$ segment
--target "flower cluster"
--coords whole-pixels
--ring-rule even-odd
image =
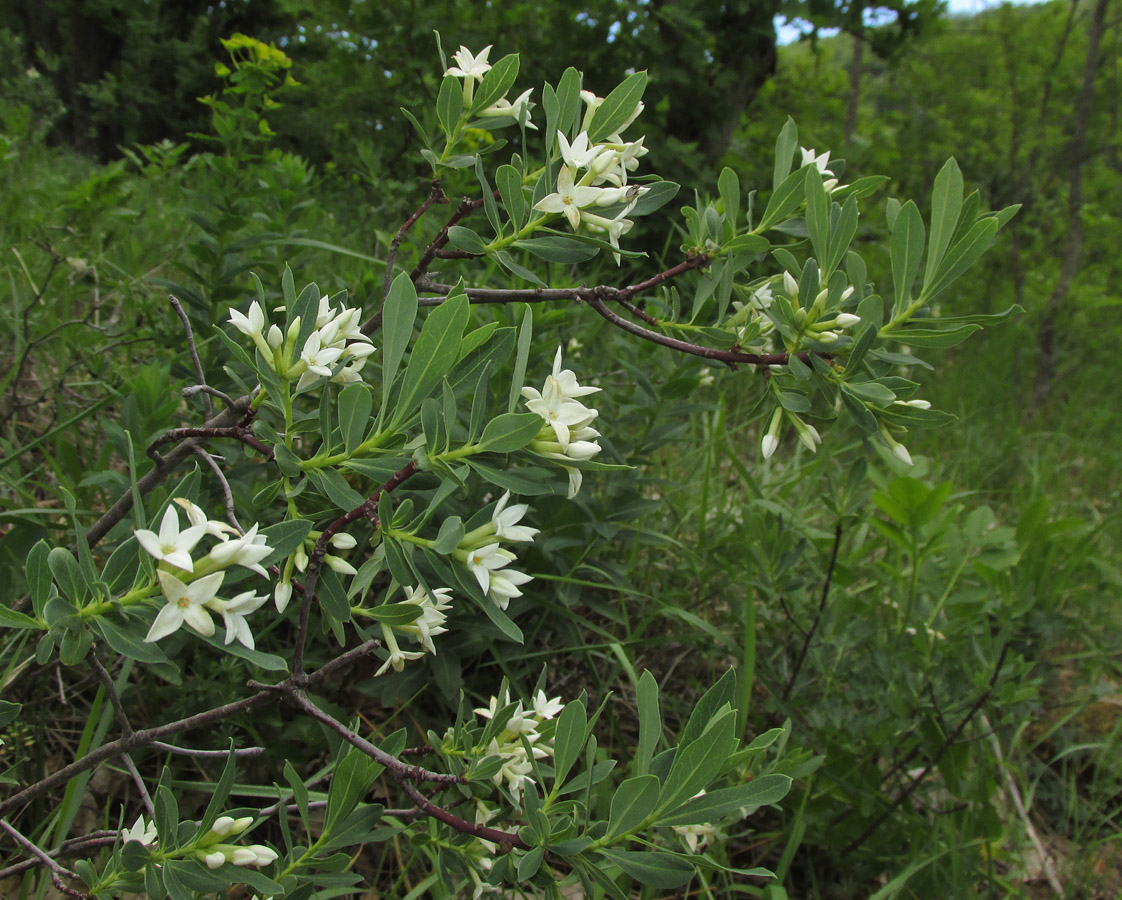
[[[269,847],[257,844],[241,846],[221,842],[223,838],[233,837],[242,833],[252,824],[254,818],[249,816],[236,819],[229,816],[222,816],[215,821],[208,833],[197,840],[194,854],[211,869],[217,868],[227,862],[237,866],[261,866],[270,864],[278,858],[278,854]]]
[[[474,96],[475,86],[491,68],[488,58],[492,45],[488,45],[479,54],[473,54],[462,44],[459,49],[453,56],[456,65],[449,67],[443,74],[463,78],[463,98],[465,107],[470,107]],[[536,126],[530,121],[529,114],[533,105],[529,100],[532,90],[528,89],[512,102],[504,96],[483,110],[476,111],[476,115],[485,118],[511,118],[524,124],[528,127],[536,130]]]
[[[635,223],[627,217],[647,189],[636,185],[627,186],[628,173],[638,168],[638,160],[648,152],[643,137],[629,143],[616,134],[602,141],[592,142],[587,131],[593,115],[604,99],[584,90],[581,95],[587,106],[582,132],[570,143],[562,132],[558,132],[557,139],[563,164],[559,170],[556,191],[541,199],[534,207],[538,211],[564,215],[575,232],[583,224],[592,232],[605,235],[613,248],[615,261],[620,264],[619,238],[630,231]],[[610,217],[592,212],[595,208],[618,207]],[[640,114],[644,105],[640,102],[624,127]]]
[[[602,447],[595,440],[601,434],[590,425],[598,415],[598,411],[585,406],[577,399],[602,390],[597,387],[579,385],[572,370],[562,369],[562,350],[559,345],[551,372],[540,391],[529,387],[521,389],[527,408],[542,417],[545,423],[539,434],[529,446],[530,450],[546,458],[562,462],[587,461],[600,452]],[[580,469],[565,465],[569,475],[569,498],[575,497],[581,486],[582,476]]]
[[[453,555],[463,564],[476,579],[482,591],[505,611],[511,599],[523,595],[519,587],[533,579],[523,572],[506,568],[517,559],[515,554],[501,546],[501,542],[531,542],[538,529],[518,524],[529,509],[526,504],[516,504],[508,507],[510,493],[506,492],[496,505],[490,521],[464,536]]]
[[[254,638],[244,617],[260,608],[267,598],[255,596],[253,591],[244,592],[229,600],[216,597],[225,576],[224,568],[239,564],[263,576],[268,574],[259,563],[272,552],[256,523],[243,535],[231,539],[236,530],[225,523],[208,519],[203,510],[186,498],[175,498],[174,502],[186,512],[190,526],[182,530],[176,507],[169,505],[161,521],[159,533],[144,529],[135,530],[136,538],[143,549],[160,562],[156,575],[167,602],[157,615],[145,639],[148,643],[157,641],[173,633],[186,624],[200,634],[208,637],[214,634],[215,625],[210,613],[220,613],[226,627],[225,644],[236,640],[248,648],[254,649]],[[192,550],[206,534],[220,539],[201,560],[192,559]]]
[[[402,602],[419,606],[422,614],[408,624],[391,626],[381,622],[381,628],[386,648],[389,652],[388,660],[375,672],[375,677],[384,674],[392,667],[394,671],[401,672],[406,661],[422,657],[426,651],[435,655],[437,650],[431,638],[448,631],[444,625],[447,620],[446,610],[451,609],[451,590],[447,588],[432,589],[429,593],[422,587],[405,587],[406,597]],[[411,636],[423,647],[422,651],[402,651],[397,642],[395,631]]]
[[[280,579],[274,591],[274,600],[277,611],[283,613],[292,598],[292,579],[294,571],[305,572],[308,565],[309,558],[306,546],[313,546],[322,533],[317,531],[311,531],[303,546],[299,547],[287,558],[281,571]],[[357,572],[356,568],[341,557],[326,552],[322,562],[329,568],[339,574],[354,576]],[[352,549],[357,545],[357,540],[349,534],[339,533],[332,536],[328,543],[334,549],[344,551]]]
[[[229,320],[236,328],[251,339],[267,364],[281,377],[289,381],[298,381],[295,390],[299,391],[323,378],[339,383],[358,382],[367,358],[375,349],[360,329],[361,311],[356,308],[332,308],[328,295],[320,297],[315,328],[297,352],[296,344],[301,330],[301,317],[297,316],[288,327],[286,335],[277,324],[269,324],[259,301],[251,303],[248,315],[231,309]]]
[[[501,757],[505,762],[492,779],[497,786],[505,783],[512,796],[517,799],[523,790],[523,786],[530,778],[533,768],[525,746],[530,745],[534,760],[551,756],[553,752],[553,738],[544,739],[540,729],[545,723],[558,715],[564,707],[559,697],[550,698],[540,689],[533,698],[530,709],[524,709],[522,701],[518,701],[503,729],[488,745],[485,755]],[[487,720],[493,719],[497,713],[511,705],[509,691],[505,691],[501,703],[498,697],[491,697],[488,706],[474,709],[476,714]]]

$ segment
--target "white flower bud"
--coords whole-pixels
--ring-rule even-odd
[[[344,533],[337,533],[330,540],[330,544],[337,549],[342,550],[346,550],[353,549],[357,544],[357,540],[351,535]]]
[[[913,466],[913,461],[909,452],[905,446],[899,443],[896,443],[892,450],[894,456],[906,465]]]
[[[783,280],[784,286],[789,296],[793,298],[797,297],[799,290],[798,283],[790,272],[785,271],[784,273]]]
[[[778,441],[777,437],[769,433],[764,436],[761,447],[763,457],[765,460],[771,457],[774,453],[778,446]]]
[[[837,316],[836,323],[837,327],[842,328],[847,328],[857,324],[861,321],[860,317],[849,313],[842,313]]]
[[[213,824],[211,828],[211,833],[215,834],[221,837],[225,836],[230,833],[235,821],[231,816],[220,816]]]
[[[209,868],[214,869],[220,867],[227,861],[224,853],[217,851],[205,854],[204,861]]]
[[[358,571],[349,563],[338,557],[327,554],[324,557],[324,563],[336,573],[354,576]]]
[[[290,582],[282,582],[277,585],[274,596],[275,604],[278,613],[283,613],[291,599],[292,593],[292,586]]]
[[[283,334],[280,328],[276,324],[272,324],[269,329],[267,336],[267,343],[271,349],[276,350],[282,346],[283,342]]]

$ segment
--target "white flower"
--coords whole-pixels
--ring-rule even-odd
[[[495,528],[495,535],[501,539],[515,542],[532,541],[534,537],[541,530],[530,527],[517,525],[528,511],[528,504],[517,504],[507,508],[507,503],[511,497],[508,490],[499,501],[492,515],[492,522]]]
[[[387,648],[390,652],[389,657],[375,673],[375,677],[382,675],[392,667],[397,672],[402,672],[405,661],[418,659],[424,657],[424,651],[401,651],[394,642],[390,647],[391,642],[387,639]],[[387,637],[392,636],[392,631],[386,627],[384,633]]]
[[[397,626],[397,630],[415,637],[425,650],[435,655],[436,649],[431,637],[446,633],[448,629],[443,627],[447,619],[444,611],[451,609],[451,588],[440,588],[432,590],[432,597],[421,587],[405,587],[406,597],[402,602],[419,605],[422,611],[421,616],[406,625]]]
[[[522,122],[525,115],[525,126],[536,131],[537,127],[530,119],[530,96],[533,89],[528,89],[512,102],[505,98],[501,98],[489,107],[477,113],[481,117],[509,117]]]
[[[444,74],[471,79],[481,79],[491,67],[488,61],[488,56],[493,45],[488,45],[478,54],[474,56],[466,46],[461,45],[458,51],[453,55],[453,59],[457,65],[448,68]]]
[[[178,517],[174,506],[168,506],[161,521],[159,535],[147,529],[138,529],[134,532],[138,541],[145,550],[154,557],[188,572],[194,571],[190,552],[208,530],[205,525],[193,525],[181,532]]]
[[[332,375],[331,367],[343,353],[343,347],[326,345],[322,339],[320,331],[316,330],[306,339],[300,358],[305,367],[297,386],[298,391],[316,381],[318,377],[328,377]]]
[[[266,321],[261,305],[258,301],[254,301],[250,307],[248,316],[232,308],[229,312],[229,321],[237,330],[250,337],[262,354],[263,358],[271,363],[273,354],[271,349],[264,336],[264,329]]]
[[[559,696],[548,700],[544,690],[539,690],[534,696],[533,701],[534,713],[539,720],[549,720],[553,718],[563,710],[564,704]]]
[[[719,827],[706,823],[681,826],[672,826],[676,833],[683,837],[691,853],[695,853],[703,849],[710,841],[723,837]]]
[[[121,842],[136,841],[147,847],[154,845],[158,840],[154,822],[146,823],[142,813],[130,828],[124,829],[120,832]]]
[[[558,141],[562,157],[566,164],[574,171],[587,167],[601,152],[601,147],[590,143],[587,131],[582,131],[570,145],[563,132],[558,131]]]
[[[250,591],[239,594],[231,600],[221,601],[216,599],[207,604],[208,608],[221,613],[226,627],[225,644],[231,644],[235,639],[250,650],[255,649],[254,637],[244,617],[260,608],[268,599],[267,595],[257,596]]]
[[[830,150],[816,155],[814,150],[800,147],[802,157],[801,168],[810,165],[814,165],[822,175],[833,175],[832,171],[827,169],[830,156]],[[827,194],[846,186],[840,185],[837,178],[826,178],[823,183]]]
[[[575,184],[572,171],[568,165],[563,165],[559,172],[556,192],[545,197],[534,206],[535,210],[552,213],[564,214],[574,230],[578,229],[581,217],[580,210],[587,207],[596,205],[606,189],[587,186],[579,186]]]
[[[224,522],[209,519],[203,509],[185,498],[178,497],[173,500],[185,513],[191,525],[196,526],[203,525],[206,529],[206,533],[216,537],[223,541],[227,540],[229,535],[237,532],[232,526]]]
[[[514,554],[501,549],[498,541],[468,552],[465,562],[469,570],[475,577],[483,593],[489,592],[493,571],[506,566],[515,559]]]
[[[253,817],[249,816],[236,819],[229,816],[220,816],[215,821],[211,827],[210,832],[221,837],[240,834],[248,828],[253,822]]]
[[[522,596],[522,592],[518,589],[517,585],[524,584],[532,580],[533,577],[519,571],[506,569],[506,570],[490,573],[490,587],[488,594],[502,610],[506,610],[511,599]]]
[[[584,217],[590,228],[607,232],[609,242],[614,249],[613,256],[618,266],[621,264],[621,255],[619,251],[619,238],[629,232],[634,224],[633,220],[621,217],[613,219],[598,216],[585,212]]]
[[[538,393],[531,388],[523,388],[523,395],[530,398],[526,405],[529,410],[541,416],[548,426],[552,428],[563,451],[567,451],[572,438],[571,431],[590,424],[598,415],[597,411],[586,407],[577,401],[566,397],[558,379],[549,376],[540,395],[532,396]]]
[[[223,567],[234,565],[241,565],[263,576],[267,576],[268,572],[258,563],[273,552],[273,548],[267,545],[265,536],[258,534],[259,523],[255,523],[245,534],[238,538],[213,546],[207,557],[217,565]]]
[[[214,623],[205,606],[211,603],[224,578],[225,572],[217,572],[199,579],[188,585],[161,569],[157,574],[168,603],[158,613],[144,641],[155,642],[175,632],[185,623],[197,632],[205,636],[211,636],[215,629]]]

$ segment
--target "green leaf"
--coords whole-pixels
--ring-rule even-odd
[[[897,399],[895,393],[887,387],[876,382],[871,381],[858,383],[848,382],[848,389],[852,394],[861,400],[879,407],[887,407]]]
[[[901,328],[891,333],[890,337],[902,343],[917,347],[936,348],[944,348],[959,344],[981,329],[981,325],[968,325],[957,329],[946,331],[918,328]]]
[[[955,280],[976,262],[991,244],[999,227],[999,222],[995,218],[989,217],[980,220],[957,242],[950,248],[930,283],[924,285],[924,299],[930,300]]]
[[[823,264],[823,268],[828,278],[837,268],[847,253],[850,245],[856,233],[859,217],[856,196],[850,196],[842,206],[840,214],[833,226]],[[859,283],[854,284],[860,289],[864,287],[865,280],[862,276]]]
[[[486,246],[481,236],[469,227],[455,225],[448,228],[448,239],[454,248],[480,256],[486,255]]]
[[[635,754],[635,771],[640,775],[645,775],[649,770],[651,760],[658,742],[662,735],[662,725],[659,704],[659,693],[656,679],[650,671],[645,669],[639,679],[637,686],[637,707],[639,719],[639,734]]]
[[[311,528],[311,521],[302,519],[291,519],[262,529],[259,534],[266,539],[267,545],[273,548],[273,552],[259,563],[264,567],[279,563],[285,559],[299,547],[303,544]]]
[[[236,771],[236,759],[233,742],[231,738],[229,752],[222,772],[218,781],[215,785],[206,809],[199,824],[200,833],[206,833],[222,812],[233,788]]]
[[[476,89],[471,108],[473,114],[491,106],[509,91],[517,77],[520,63],[518,53],[511,53],[497,61],[484,76],[482,80]]]
[[[629,218],[636,218],[648,215],[661,208],[675,198],[680,190],[680,184],[664,180],[647,185],[647,190],[638,200],[629,213]]]
[[[340,393],[337,406],[340,428],[347,454],[353,453],[364,438],[370,423],[372,408],[372,398],[370,390],[364,382],[355,382],[345,386]]]
[[[329,791],[324,826],[326,832],[332,831],[334,826],[346,818],[364,796],[381,768],[357,749],[350,747],[336,767],[333,774]]]
[[[383,387],[383,407],[387,405],[390,388],[413,332],[413,327],[418,307],[418,299],[415,287],[409,275],[403,272],[394,279],[383,306],[382,347],[383,369],[382,373]]]
[[[80,605],[87,599],[88,589],[77,561],[69,551],[63,548],[57,547],[50,550],[48,557],[48,566],[61,592],[75,605]]]
[[[722,169],[718,181],[718,188],[724,210],[724,239],[728,240],[735,236],[739,222],[740,185],[738,177],[735,171],[728,167]]]
[[[415,344],[404,375],[393,418],[394,423],[398,424],[413,414],[421,401],[430,394],[457,360],[463,333],[470,316],[469,301],[464,293],[446,300],[429,315]]]
[[[659,825],[668,826],[712,823],[741,810],[747,810],[747,814],[762,806],[779,802],[788,794],[793,780],[785,775],[769,774],[757,777],[746,784],[714,791],[693,799],[671,814],[658,820]]]
[[[25,575],[33,605],[37,615],[41,614],[41,609],[48,599],[53,579],[48,561],[50,547],[45,540],[39,540],[28,553]]]
[[[544,424],[542,418],[535,413],[505,413],[490,421],[484,429],[483,434],[479,442],[481,448],[491,452],[513,452],[524,448],[538,435]]]
[[[806,172],[814,166],[809,166],[804,169],[799,169],[787,176],[783,182],[773,192],[756,232],[766,231],[789,217],[799,207],[803,200],[806,180]]]
[[[728,241],[722,249],[729,253],[743,253],[755,255],[766,253],[771,247],[770,241],[761,235],[753,234],[742,234]]]
[[[579,71],[572,67],[568,67],[561,76],[556,92],[559,111],[555,129],[564,132],[567,136],[572,137],[578,122],[581,106],[580,92],[582,87],[582,77]],[[556,140],[555,132],[550,132],[550,146],[553,147]]]
[[[631,117],[642,97],[647,83],[648,77],[646,72],[636,72],[628,77],[606,97],[594,114],[588,128],[589,141],[593,143],[600,141],[618,132]]]
[[[438,93],[436,109],[438,121],[450,141],[452,139],[463,110],[463,86],[459,78],[453,75],[446,75],[443,79]]]
[[[410,624],[423,614],[423,609],[418,603],[390,603],[364,609],[363,616],[391,626],[404,626]]]
[[[610,841],[637,829],[651,813],[658,802],[660,786],[658,778],[651,774],[642,774],[624,781],[616,791],[612,798],[608,825],[604,840]]]
[[[0,700],[0,729],[5,727],[17,719],[22,708],[21,704],[4,700]]]
[[[503,165],[496,171],[496,181],[502,200],[515,231],[520,230],[525,220],[527,208],[522,187],[522,179],[519,170],[510,165]]]
[[[537,496],[558,493],[554,488],[550,474],[541,468],[518,469],[500,469],[486,464],[476,459],[468,460],[469,466],[488,482],[516,494],[523,496]]]
[[[505,269],[511,274],[523,280],[542,288],[548,287],[543,280],[536,274],[515,261],[507,251],[497,250],[492,255],[495,260]]]
[[[533,320],[532,307],[528,304],[524,304],[523,318],[518,335],[515,363],[508,400],[508,414],[513,412],[521,396],[521,390],[525,383],[525,377],[530,349],[533,329]]]
[[[773,191],[778,190],[779,186],[787,179],[792,167],[794,152],[798,144],[798,137],[797,126],[792,118],[788,117],[777,138],[775,149],[776,156],[773,173]]]
[[[588,261],[600,253],[598,247],[561,235],[547,235],[542,237],[515,241],[514,246],[523,249],[548,262],[563,264],[570,264]]]
[[[106,616],[101,616],[94,621],[93,626],[100,631],[106,642],[114,651],[126,657],[150,664],[171,663],[170,659],[156,643],[146,642],[129,629],[120,627]]]
[[[930,283],[942,260],[956,228],[963,203],[963,178],[955,160],[951,157],[944,165],[935,178],[932,195],[931,226],[928,242],[928,255],[924,278],[925,287]]]
[[[605,858],[617,865],[626,873],[644,885],[661,890],[669,890],[681,887],[689,882],[694,874],[693,866],[686,861],[665,853],[658,853],[651,851],[638,851],[607,849],[601,851]]]
[[[896,310],[903,310],[911,298],[911,289],[919,268],[925,240],[923,222],[918,209],[913,201],[908,201],[901,209],[892,228],[890,251]]]
[[[5,606],[0,605],[0,628],[40,629],[42,627],[36,619]]]
[[[807,206],[806,213],[806,222],[815,258],[825,264],[828,254],[828,245],[830,234],[830,212],[831,204],[820,173],[816,165],[810,165],[806,167],[805,186],[804,185]]]
[[[566,704],[558,716],[554,736],[554,782],[555,788],[563,783],[572,767],[579,758],[586,739],[587,714],[583,701],[577,700]]]
[[[439,554],[447,556],[453,553],[463,539],[465,530],[461,517],[453,516],[445,519],[442,523],[432,549]]]
[[[348,512],[363,505],[367,498],[351,487],[340,472],[331,468],[310,469],[306,474],[308,479],[315,487],[318,492],[329,499],[334,505],[340,509]]]

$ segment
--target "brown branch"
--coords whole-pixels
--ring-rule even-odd
[[[70,896],[82,898],[87,897],[86,893],[77,891],[65,885],[63,879],[74,881],[80,880],[75,873],[58,864],[52,857],[27,838],[4,819],[0,819],[0,827],[12,837],[13,841],[25,851],[33,855],[50,870],[52,883],[58,890]]]
[[[194,446],[194,453],[202,458],[219,480],[223,494],[227,521],[240,535],[244,535],[244,530],[240,525],[236,516],[235,505],[230,485],[225,475],[211,454],[200,446]]]
[[[47,856],[53,859],[64,855],[69,856],[77,855],[87,850],[116,845],[119,840],[119,833],[115,831],[108,831],[102,830],[65,841],[57,849],[45,852]],[[37,857],[12,864],[0,870],[0,882],[41,865],[45,864],[41,858]]]
[[[383,304],[390,290],[393,277],[393,270],[397,254],[405,235],[420,218],[436,203],[447,202],[438,178],[433,178],[429,196],[400,227],[392,240],[387,258],[384,279],[384,285]],[[377,316],[380,321],[381,313]]]
[[[229,437],[237,440],[256,450],[271,461],[274,457],[273,451],[250,431],[247,426],[240,423],[236,425],[223,427],[198,426],[170,429],[150,444],[146,451],[147,455],[158,463],[161,459],[155,451],[157,447],[165,443],[195,438]]]

